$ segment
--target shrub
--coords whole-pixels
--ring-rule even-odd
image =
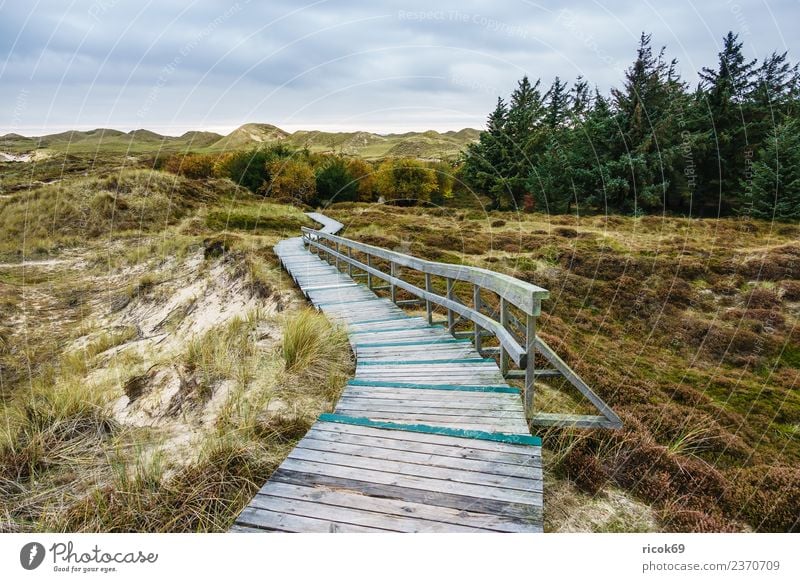
[[[375,200],[376,183],[375,172],[372,166],[367,162],[359,158],[351,158],[347,164],[347,169],[349,173],[357,183],[357,200],[361,202],[370,202]]]
[[[271,197],[279,200],[305,204],[313,204],[317,202],[316,191],[316,180],[313,169],[305,160],[297,159],[286,159],[271,162],[268,166],[270,181],[264,185],[263,191]]]
[[[163,169],[170,172],[184,176],[191,179],[206,179],[214,176],[215,157],[207,154],[190,154],[175,154],[166,159],[163,165]]]
[[[438,188],[438,184],[435,172],[417,160],[404,158],[395,160],[386,160],[380,165],[376,181],[379,194],[384,197],[386,201],[406,205],[430,202],[432,193]]]
[[[783,294],[783,298],[789,301],[800,301],[800,281],[783,281],[780,286]]]
[[[608,479],[608,475],[596,456],[581,446],[577,446],[570,449],[562,462],[562,467],[566,476],[570,479],[582,490],[592,495],[596,494],[601,490]]]
[[[332,158],[317,171],[316,178],[316,192],[318,198],[325,201],[338,202],[356,201],[358,190],[358,183],[349,172],[347,165],[341,158]]]
[[[225,154],[219,158],[214,168],[216,175],[228,178],[234,182],[249,189],[253,192],[257,192],[272,178],[268,168],[276,161],[288,158],[293,155],[293,150],[281,144],[277,144],[268,147],[249,150],[232,152]]]
[[[782,466],[760,465],[743,470],[734,481],[735,486],[732,500],[731,513],[743,515],[753,527],[761,531],[784,532],[800,532],[800,468],[793,466]]]

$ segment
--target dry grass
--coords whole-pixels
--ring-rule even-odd
[[[297,209],[271,204],[258,209],[259,201],[233,187],[226,193],[214,183],[199,183],[154,172],[124,172],[116,177],[65,179],[63,183],[16,194],[2,203],[0,247],[12,260],[24,253],[20,246],[23,235],[28,244],[24,252],[61,253],[65,264],[41,270],[0,270],[0,321],[15,323],[0,326],[0,516],[0,531],[224,531],[317,416],[331,406],[353,366],[345,335],[328,328],[328,351],[318,350],[287,370],[280,342],[284,329],[294,329],[295,300],[269,248],[283,236],[282,218],[300,224],[307,220]],[[237,292],[239,305],[259,305],[240,317],[231,318],[186,340],[155,343],[134,317],[148,317],[180,291],[185,277],[209,278],[213,275],[228,281],[219,292]],[[163,321],[158,333],[183,337],[194,323],[196,298],[189,297]],[[245,221],[228,221],[229,232],[219,232],[207,216],[239,208],[239,216],[264,217],[255,230]],[[166,393],[150,419],[142,423],[140,405],[152,406],[176,377],[180,380],[176,393]],[[33,222],[21,220],[27,210]],[[80,229],[90,225],[88,239]],[[189,273],[180,265],[195,265]]]

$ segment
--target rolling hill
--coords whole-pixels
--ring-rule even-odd
[[[146,129],[138,129],[126,133],[115,129],[100,128],[87,131],[70,131],[35,137],[27,137],[12,133],[0,136],[0,151],[15,153],[29,152],[35,150],[52,150],[60,152],[67,151],[71,153],[95,152],[132,153],[155,152],[162,150],[172,151],[186,149],[200,149],[205,148],[219,141],[223,136],[212,132],[190,131],[178,137],[161,135]]]
[[[471,128],[441,133],[434,131],[381,134],[362,131],[348,132],[328,132],[312,130],[301,130],[291,133],[271,124],[249,123],[239,127],[225,136],[205,131],[189,131],[180,136],[165,136],[146,129],[139,129],[128,132],[105,128],[83,131],[76,130],[35,137],[27,137],[12,133],[0,136],[0,153],[13,154],[25,154],[39,150],[74,153],[92,152],[134,154],[183,151],[221,152],[255,147],[280,141],[294,148],[306,148],[317,153],[332,152],[372,159],[387,157],[414,157],[424,159],[442,159],[453,158],[469,143],[477,139],[481,131]]]

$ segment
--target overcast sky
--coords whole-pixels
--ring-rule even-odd
[[[667,45],[667,56],[678,58],[684,79],[694,82],[698,68],[715,64],[722,36],[729,30],[739,33],[748,55],[762,57],[773,50],[788,51],[792,60],[798,60],[797,25],[800,7],[797,0],[650,1],[540,2],[407,1],[395,2],[324,0],[309,3],[284,0],[195,1],[161,0],[0,0],[0,83],[3,105],[0,109],[0,134],[11,132],[34,135],[72,129],[110,127],[127,130],[143,127],[175,136],[191,128],[226,132],[245,122],[273,123],[285,129],[364,130],[380,132],[481,127],[497,96],[507,96],[524,73],[549,83],[555,75],[572,80],[580,74],[605,92],[618,81],[633,57],[640,32],[652,32],[655,46]]]

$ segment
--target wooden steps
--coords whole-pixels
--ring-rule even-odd
[[[333,320],[347,326],[357,362],[355,378],[348,383],[332,415],[322,415],[237,519],[232,531],[353,532],[465,532],[469,531],[534,532],[542,531],[542,480],[540,440],[529,433],[519,392],[506,383],[494,361],[482,358],[468,341],[456,340],[441,326],[430,326],[423,318],[409,316],[401,309],[306,250],[300,237],[282,241],[274,248],[284,266],[310,301]],[[311,215],[333,233],[342,226],[321,215]]]

